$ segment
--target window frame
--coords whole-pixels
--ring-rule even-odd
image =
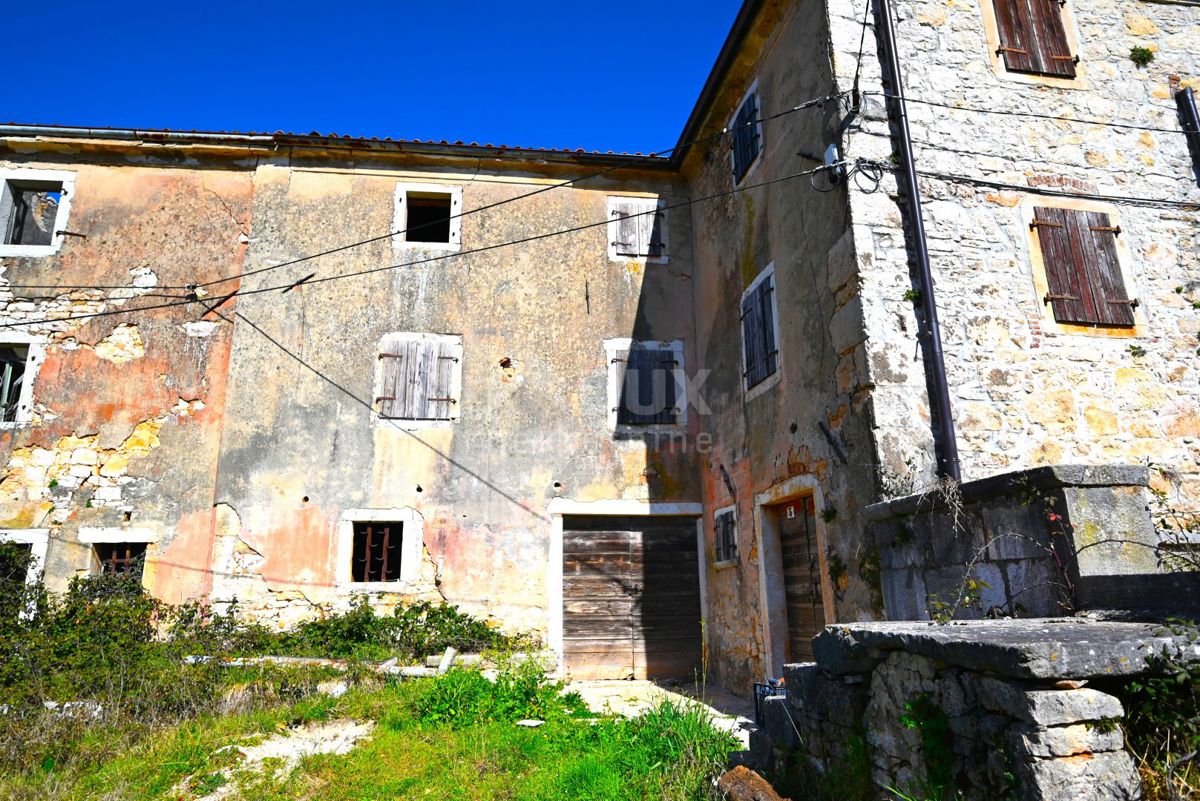
[[[44,574],[49,540],[50,529],[0,529],[0,541],[26,545],[30,546],[31,561],[27,569],[25,580],[26,586],[35,586]]]
[[[713,568],[720,569],[738,564],[740,549],[738,539],[739,534],[737,508],[736,503],[715,510],[713,514],[713,529],[714,537],[713,560]],[[722,553],[721,542],[720,519],[725,516],[732,517],[733,533],[733,554]]]
[[[604,348],[607,379],[607,418],[609,431],[627,434],[677,431],[686,426],[688,401],[686,393],[687,384],[686,377],[683,340],[644,340],[628,338],[614,338],[604,340]],[[623,364],[617,360],[619,354],[635,348],[671,353],[676,363],[672,371],[676,389],[677,416],[674,423],[631,424],[618,422],[620,398],[624,387],[624,374]]]
[[[1089,89],[1087,62],[1084,54],[1076,20],[1070,3],[1059,8],[1066,40],[1071,51],[1077,58],[1074,78],[1010,71],[1006,66],[1003,55],[999,50],[1003,45],[1000,36],[998,18],[994,4],[997,0],[980,0],[984,37],[986,42],[988,59],[994,73],[1000,78],[1017,82],[1072,89]]]
[[[759,82],[756,77],[736,105],[727,123],[727,130],[733,132],[734,140],[730,149],[730,166],[734,187],[739,186],[753,174],[763,159],[765,150],[765,141],[761,122],[763,103],[762,98],[758,91]],[[737,173],[736,148],[736,138],[737,134],[736,121],[746,103],[753,97],[755,104],[755,124],[754,129],[757,134],[758,142],[758,150],[754,157],[747,166],[745,172],[739,177]]]
[[[462,403],[462,377],[464,353],[462,335],[393,331],[385,334],[378,340],[375,350],[375,358],[371,415],[374,425],[394,426],[404,430],[411,430],[450,427],[460,419]],[[449,418],[441,419],[423,419],[382,417],[379,400],[382,388],[384,360],[381,356],[386,341],[392,337],[399,337],[404,341],[437,342],[450,345],[450,350],[456,354],[457,360],[452,369],[450,397],[454,399],[451,403],[451,414]]]
[[[782,359],[783,353],[778,306],[779,289],[773,261],[760,272],[741,294],[737,307],[742,369],[741,383],[746,401],[752,400],[777,385],[781,379],[783,364]],[[769,279],[772,283],[772,291],[769,296],[772,307],[772,329],[775,351],[775,370],[761,381],[753,385],[749,385],[749,366],[746,350],[745,324],[742,315],[742,307],[747,297],[756,291],[761,284]]]
[[[424,522],[422,517],[413,507],[395,507],[391,508],[356,508],[344,510],[338,519],[337,560],[335,570],[335,582],[340,591],[357,593],[386,592],[405,592],[414,586],[418,578],[424,540]],[[400,578],[390,581],[357,582],[353,580],[352,563],[354,555],[354,529],[355,523],[388,522],[401,524],[402,532]]]
[[[1122,223],[1120,210],[1114,205],[1073,198],[1061,198],[1031,193],[1022,197],[1018,205],[1020,224],[1025,232],[1034,294],[1033,301],[1039,308],[1044,330],[1062,334],[1102,337],[1131,338],[1145,335],[1148,321],[1143,303],[1133,308],[1133,326],[1110,326],[1095,324],[1060,322],[1055,318],[1053,304],[1044,302],[1045,296],[1051,292],[1045,259],[1037,229],[1032,224],[1035,218],[1035,207],[1046,207],[1108,214],[1111,225],[1123,228],[1121,235],[1114,237],[1117,260],[1126,293],[1129,298],[1139,298],[1143,296],[1132,269],[1133,259],[1128,238],[1132,234]]]
[[[606,227],[608,260],[621,262],[644,261],[648,263],[668,264],[670,259],[669,217],[666,208],[666,201],[656,196],[610,195],[606,197],[606,218],[608,222]],[[616,246],[619,234],[619,220],[613,218],[618,203],[636,204],[641,207],[637,213],[648,216],[652,210],[661,216],[660,239],[662,245],[662,254],[657,256],[644,255],[636,256],[618,253]]]
[[[67,171],[26,168],[0,168],[0,226],[7,227],[11,204],[9,183],[60,184],[60,196],[50,245],[21,245],[4,243],[0,237],[0,257],[27,258],[45,257],[58,253],[63,244],[75,188],[76,173]]]
[[[394,196],[392,240],[394,251],[408,251],[419,250],[445,252],[458,252],[461,248],[462,186],[453,184],[419,183],[400,182],[395,185]],[[450,196],[450,211],[451,215],[449,237],[450,241],[445,243],[412,241],[407,240],[407,200],[409,193],[436,194],[446,194]]]
[[[10,421],[0,420],[0,431],[16,429],[31,424],[33,416],[33,387],[40,368],[45,358],[46,347],[44,338],[16,330],[9,330],[0,335],[0,345],[13,345],[27,348],[26,360],[21,389],[17,402],[17,409],[15,419]]]

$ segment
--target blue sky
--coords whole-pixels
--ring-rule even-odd
[[[53,53],[22,49],[21,63],[36,64],[36,74],[6,85],[0,121],[127,127],[311,132],[477,141],[483,143],[648,152],[673,145],[737,12],[739,0],[610,0],[606,3],[481,2],[289,3],[95,2],[48,3],[18,0],[7,5],[5,29],[44,32],[36,40],[53,48]]]

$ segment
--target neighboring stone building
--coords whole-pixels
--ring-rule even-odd
[[[714,674],[735,692],[803,657],[822,624],[900,614],[865,508],[932,483],[935,444],[917,314],[873,27],[844,2],[746,2],[672,158],[304,135],[217,134],[0,126],[2,350],[6,357],[0,536],[30,545],[54,589],[80,573],[144,563],[145,586],[168,601],[206,600],[282,626],[365,595],[385,608],[407,598],[444,598],[507,627],[543,635],[572,675],[692,674],[706,646]],[[918,157],[925,214],[964,479],[1057,462],[1162,464],[1166,489],[1182,507],[1200,501],[1196,358],[1200,289],[1196,225],[1200,196],[1173,108],[1169,73],[1192,86],[1200,69],[1200,7],[1135,0],[1063,12],[1069,42],[1080,57],[1074,78],[1011,74],[997,55],[994,0],[974,6],[923,0],[902,7],[897,37],[912,99],[1014,114],[1010,117],[910,103]],[[1098,262],[1119,268],[1124,293],[1096,326],[1057,291],[1072,256],[1050,257],[1052,228],[1091,218]],[[51,234],[12,235],[22,208],[56,209]],[[1030,113],[1120,120],[1126,129],[1025,116]],[[1149,67],[1134,67],[1125,53],[1134,44],[1158,49]],[[843,180],[822,165],[830,145],[840,145]]]

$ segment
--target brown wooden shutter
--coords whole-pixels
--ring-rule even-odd
[[[1059,0],[993,0],[1000,42],[998,53],[1003,57],[1006,69],[1011,71],[1060,77],[1074,78],[1076,74],[1076,55],[1070,51]]]
[[[1039,239],[1049,291],[1042,302],[1050,302],[1056,321],[1066,323],[1087,323],[1095,321],[1087,306],[1091,300],[1090,296],[1081,285],[1081,280],[1074,255],[1066,209],[1035,207],[1033,226]]]
[[[1076,211],[1070,213],[1073,241],[1077,236],[1079,243],[1079,253],[1087,286],[1091,293],[1096,314],[1095,321],[1100,325],[1134,326],[1134,302],[1128,296],[1120,269],[1116,247],[1116,237],[1120,230],[1112,225],[1108,214],[1091,211]]]
[[[1134,324],[1133,303],[1126,291],[1118,260],[1115,239],[1119,232],[1106,213],[1053,208],[1037,207],[1034,211],[1034,226],[1039,238],[1049,290],[1043,301],[1050,302],[1056,322],[1113,326],[1130,326]]]

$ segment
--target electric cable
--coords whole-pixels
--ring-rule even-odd
[[[1031,112],[981,108],[974,106],[963,106],[923,99],[918,99],[907,95],[903,98],[908,102],[954,110],[996,115],[1036,118],[1057,121],[1077,123],[1123,129],[1167,133],[1182,133],[1181,129],[1174,129],[1150,126],[1145,126],[1121,122],[1109,122],[1097,119],[1069,117]],[[879,96],[890,99],[898,99],[898,96],[884,92],[871,91],[864,94]]]
[[[11,321],[0,325],[0,329],[64,322],[186,306],[197,302],[210,304],[213,309],[235,296],[245,296],[292,289],[301,284],[305,286],[357,277],[481,253],[583,231],[609,225],[611,220],[605,219],[571,227],[478,247],[472,249],[440,254],[412,261],[320,277],[251,289],[239,288],[223,296],[202,299],[192,298],[178,302],[154,304],[61,317]],[[834,165],[826,165],[751,184],[734,187],[728,190],[628,215],[628,217],[638,217],[677,209],[806,176],[845,164],[839,163]]]
[[[446,220],[458,219],[531,197],[555,189],[573,185],[581,181],[605,175],[618,170],[646,163],[646,161],[724,136],[737,129],[726,126],[720,131],[644,155],[632,156],[619,163],[598,171],[562,182],[541,187],[532,191],[451,215]],[[397,230],[279,263],[258,268],[191,285],[159,285],[161,289],[193,290],[278,269],[391,238],[407,232],[408,228]],[[805,109],[822,106],[847,94],[843,92],[812,98],[785,110],[745,122],[744,127],[762,124]],[[9,289],[64,289],[75,290],[98,289],[122,289],[128,287],[116,286],[78,285],[26,285],[10,285]]]

